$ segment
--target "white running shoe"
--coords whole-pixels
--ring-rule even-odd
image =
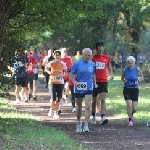
[[[84,124],[83,131],[84,132],[90,132],[89,127],[88,129],[88,124]]]
[[[74,113],[76,112],[76,108],[74,107],[72,110],[73,114]]]
[[[54,113],[54,111],[50,108],[48,115],[48,116],[53,117]]]
[[[82,131],[82,122],[80,120],[79,124],[77,121],[76,132],[77,133],[81,133]]]
[[[54,114],[53,118],[55,119],[59,119],[59,115],[58,114]]]
[[[20,103],[19,99],[16,99],[16,104],[20,104]]]
[[[100,122],[100,125],[103,125],[108,123],[108,119],[104,118],[102,118]]]
[[[92,124],[96,124],[96,116],[91,118],[93,119],[91,120]]]

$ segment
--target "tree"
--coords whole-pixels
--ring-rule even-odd
[[[12,3],[12,0],[6,0],[8,1],[4,0],[0,0],[0,23],[1,21],[0,26],[0,38],[1,36],[0,41],[0,59],[1,57],[1,53],[3,49],[4,41],[6,33],[6,28],[9,20],[9,16]]]

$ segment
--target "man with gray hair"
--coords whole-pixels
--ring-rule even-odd
[[[76,105],[77,111],[76,109],[77,115],[77,124],[76,131],[77,133],[81,133],[82,131],[82,124],[81,120],[82,110],[82,103],[84,97],[85,99],[85,123],[83,128],[83,132],[88,132],[90,131],[88,125],[89,120],[90,118],[90,114],[91,102],[93,90],[93,84],[96,88],[96,80],[95,76],[96,68],[95,64],[89,59],[91,59],[92,51],[91,52],[90,48],[84,48],[82,51],[83,58],[75,62],[71,68],[70,73],[70,78],[72,82],[73,82],[75,87],[74,88]]]

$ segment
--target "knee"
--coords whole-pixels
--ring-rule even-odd
[[[133,109],[132,112],[134,113],[138,110],[135,109]]]
[[[91,105],[89,104],[85,106],[85,109],[90,109],[91,107]]]
[[[15,92],[16,94],[19,93],[19,90],[16,89]]]

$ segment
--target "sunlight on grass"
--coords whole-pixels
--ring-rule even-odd
[[[1,149],[30,149],[34,148],[41,149],[46,148],[44,149],[49,149],[53,150],[57,149],[76,150],[84,150],[84,149],[81,144],[80,146],[65,133],[54,128],[52,128],[45,126],[38,122],[34,120],[34,116],[31,115],[26,113],[21,113],[17,112],[16,108],[7,104],[7,100],[3,98],[4,99],[0,98],[0,110],[1,108],[0,117],[0,123],[1,121],[0,128],[1,135],[5,140],[5,144],[2,146],[1,144]]]

